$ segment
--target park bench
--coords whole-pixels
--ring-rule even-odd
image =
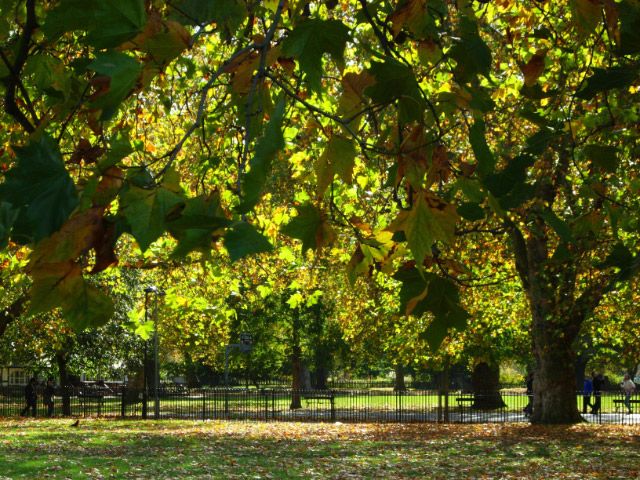
[[[469,409],[475,400],[474,395],[462,395],[456,397],[456,401],[458,405],[460,414],[460,422],[464,421],[465,404]]]
[[[622,398],[617,398],[613,400],[615,411],[616,413],[620,411],[621,408],[625,408],[625,401],[624,397],[620,397]],[[632,405],[636,405],[640,404],[640,399],[636,396],[635,396],[631,398],[630,403]]]
[[[87,410],[93,402],[97,408],[97,414],[101,416],[105,397],[114,395],[114,391],[102,382],[95,383],[83,382],[77,390],[77,396],[80,401],[84,416],[87,416]]]
[[[307,408],[311,402],[312,406],[315,402],[316,407],[323,402],[329,402],[330,406],[331,420],[335,422],[335,395],[333,391],[322,391],[314,392],[310,391],[312,392],[307,392],[302,395],[303,398],[307,404]]]

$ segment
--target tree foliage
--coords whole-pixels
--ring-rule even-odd
[[[3,181],[0,187],[0,233],[4,244],[30,250],[30,308],[33,313],[57,308],[77,328],[106,321],[113,312],[113,302],[86,279],[126,259],[189,262],[222,250],[234,261],[300,240],[303,258],[317,263],[339,251],[352,283],[380,271],[399,282],[401,314],[425,315],[424,336],[434,350],[452,329],[463,330],[470,317],[460,298],[466,289],[500,276],[475,263],[472,252],[479,243],[490,249],[508,241],[509,257],[529,304],[539,382],[534,421],[576,421],[575,405],[571,407],[568,368],[553,369],[573,362],[572,343],[605,294],[637,274],[637,111],[628,107],[637,101],[640,7],[637,0],[544,2],[405,0],[397,2],[247,2],[243,0],[172,1],[110,0],[90,5],[77,1],[2,0],[0,75],[3,87]]]

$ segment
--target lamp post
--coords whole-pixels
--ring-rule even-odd
[[[160,415],[159,390],[159,361],[158,357],[159,343],[157,323],[158,301],[158,297],[166,295],[163,289],[158,289],[155,285],[151,285],[144,288],[145,296],[145,322],[148,322],[148,306],[149,294],[154,294],[155,298],[154,309],[153,313],[154,331],[153,343],[154,345],[154,416],[157,420]],[[142,411],[143,419],[147,417],[148,386],[147,371],[147,342],[145,342],[145,357],[144,380],[143,405]]]

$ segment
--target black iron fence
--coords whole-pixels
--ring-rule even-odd
[[[525,393],[505,392],[489,395],[449,392],[445,394],[430,390],[410,390],[399,392],[388,390],[315,390],[214,388],[189,389],[184,387],[164,387],[147,393],[124,386],[117,389],[89,389],[81,387],[55,391],[53,416],[138,418],[210,420],[215,419],[274,421],[363,422],[386,423],[390,422],[413,423],[421,422],[472,423],[526,422],[530,419],[526,409],[529,399]],[[595,414],[587,413],[583,415],[586,421],[597,423],[640,424],[640,397],[635,396],[630,399],[631,414],[622,394],[615,393],[603,393],[600,399],[602,408]],[[24,387],[2,386],[0,390],[0,416],[18,416],[25,406]],[[48,409],[43,400],[42,392],[38,391],[36,416],[47,416]],[[582,411],[582,393],[578,393],[575,399]]]

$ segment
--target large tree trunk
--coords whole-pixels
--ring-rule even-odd
[[[62,414],[65,416],[71,416],[71,391],[72,387],[67,368],[67,357],[65,352],[58,351],[55,355],[60,377],[60,384],[62,392]]]
[[[545,335],[544,331],[534,331],[534,345],[537,362],[537,367],[534,373],[533,388],[533,410],[531,418],[532,423],[547,424],[567,424],[580,422],[583,420],[578,410],[576,395],[577,389],[575,375],[575,356],[570,343],[560,336],[552,335]]]
[[[327,381],[329,370],[323,365],[316,365],[316,370],[314,371],[314,375],[313,380],[314,388],[320,390],[328,390]]]
[[[394,384],[394,391],[399,391],[403,392],[406,391],[406,387],[404,375],[404,367],[400,364],[396,364],[394,370],[395,375]]]
[[[472,383],[474,395],[474,399],[473,408],[482,409],[496,409],[504,407],[506,405],[503,400],[500,393],[499,372],[499,365],[491,365],[486,362],[479,362],[474,368],[472,375]]]
[[[573,346],[584,318],[585,307],[583,297],[574,299],[575,277],[559,271],[562,265],[550,266],[538,268],[531,266],[531,280],[528,294],[532,315],[532,337],[536,365],[533,382],[533,411],[531,417],[532,423],[547,424],[571,424],[583,421],[578,409],[577,400],[577,389],[575,373],[576,357]]]
[[[591,313],[602,297],[601,289],[596,283],[585,289],[580,295],[576,295],[576,265],[569,260],[555,260],[549,256],[546,226],[541,218],[537,218],[526,239],[515,225],[509,224],[517,271],[528,299],[532,317],[531,333],[536,364],[533,382],[533,410],[531,418],[532,423],[545,424],[569,424],[581,422],[582,418],[578,410],[576,394],[575,363],[575,353],[572,348],[584,318]]]

